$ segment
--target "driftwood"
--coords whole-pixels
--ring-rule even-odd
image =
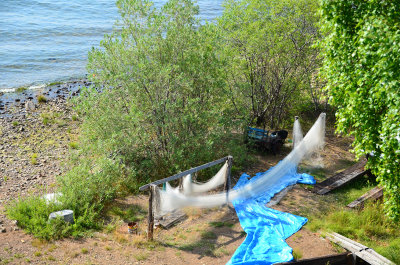
[[[313,192],[318,193],[316,194],[322,195],[327,193],[341,186],[350,181],[366,174],[367,172],[364,168],[365,165],[367,161],[364,157],[363,159],[354,165],[339,173],[331,177],[320,183],[316,184],[313,190]]]
[[[384,257],[380,255],[372,249],[359,243],[349,239],[339,234],[335,233],[328,233],[327,235],[328,239],[337,244],[350,251],[356,255],[358,257],[372,265],[395,265],[394,263]]]
[[[355,207],[363,208],[364,206],[365,201],[370,200],[377,200],[383,197],[383,188],[377,187],[374,188],[363,195],[349,204],[348,203],[347,207],[352,208],[357,208]]]

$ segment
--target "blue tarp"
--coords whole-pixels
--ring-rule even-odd
[[[265,206],[274,195],[288,186],[296,183],[311,184],[315,184],[315,179],[311,176],[307,174],[298,174],[294,165],[292,170],[280,180],[279,184],[276,185],[255,197],[243,200],[234,200],[233,204],[237,213],[241,226],[248,235],[245,240],[234,253],[231,259],[227,264],[233,265],[238,264],[271,264],[290,261],[293,259],[292,252],[292,248],[284,241],[289,237],[296,232],[307,222],[307,218],[298,216],[291,214],[278,211]],[[243,174],[233,189],[236,189],[254,181],[262,176],[266,172],[262,172],[256,174],[252,179],[248,174]]]

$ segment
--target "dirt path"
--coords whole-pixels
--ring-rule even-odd
[[[145,217],[140,223],[141,235],[128,235],[126,220],[115,215],[110,215],[110,222],[104,231],[96,232],[90,237],[78,240],[68,239],[52,242],[43,242],[34,238],[20,230],[13,221],[6,218],[4,212],[4,205],[11,199],[15,198],[20,194],[24,196],[31,191],[37,191],[44,187],[49,191],[54,187],[55,177],[63,172],[63,159],[76,140],[78,124],[62,100],[40,106],[35,112],[24,117],[0,119],[0,203],[0,227],[6,231],[0,234],[0,264],[180,264],[225,264],[245,238],[245,234],[240,226],[235,211],[226,207],[205,210],[193,209],[185,209],[188,218],[178,225],[168,230],[155,230],[155,242],[147,242],[144,237],[146,224]],[[315,170],[312,165],[301,165],[302,170],[326,176],[345,168],[353,157],[348,151],[349,139],[335,137],[328,131],[326,149],[322,158],[326,168]],[[320,197],[312,193],[303,185],[296,185],[275,209],[305,216],[313,211],[318,211],[327,205]],[[324,238],[303,228],[286,241],[303,259],[336,253],[336,249]],[[144,216],[147,208],[147,196],[141,195],[116,201],[119,209],[127,210],[134,208]],[[247,172],[251,174],[266,170],[284,157],[291,150],[287,148],[278,156],[267,155],[258,157],[258,162]],[[47,116],[48,122],[43,124]]]

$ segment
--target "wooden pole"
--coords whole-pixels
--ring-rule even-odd
[[[155,189],[156,185],[151,185],[150,188],[149,196],[149,200],[148,219],[148,224],[147,239],[151,241],[153,240],[153,234],[154,222],[153,203],[153,199],[155,195]]]
[[[231,170],[232,166],[233,158],[232,156],[228,156],[228,160],[227,158],[228,163],[228,167],[226,176],[224,189],[226,192],[226,200],[228,206],[229,204],[228,200],[229,198],[229,191],[231,187]]]

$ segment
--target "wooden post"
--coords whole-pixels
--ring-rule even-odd
[[[228,167],[225,182],[224,189],[226,192],[226,202],[228,206],[229,204],[228,200],[229,196],[229,191],[231,187],[231,170],[232,166],[233,158],[232,156],[228,156],[227,162],[228,160]]]
[[[151,241],[153,240],[153,234],[154,222],[153,203],[153,199],[155,195],[155,187],[157,186],[152,184],[150,187],[149,197],[149,201],[148,218],[148,224],[147,239]]]

